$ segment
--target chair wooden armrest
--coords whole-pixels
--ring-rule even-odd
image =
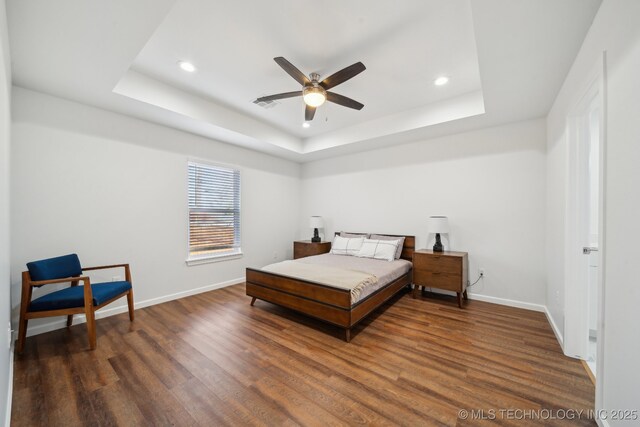
[[[65,278],[36,281],[29,281],[25,282],[30,286],[40,286],[48,284],[64,283],[71,282],[82,281],[86,284],[90,284],[90,278],[87,276],[74,276]]]
[[[82,267],[82,270],[85,271],[93,270],[106,269],[116,268],[121,267],[125,268],[125,269],[129,267],[129,264],[116,264],[112,265],[97,266],[91,267]]]
[[[125,269],[125,280],[131,283],[132,282],[131,277],[129,264],[127,263],[123,263],[125,264],[117,264],[101,266],[87,267],[83,267],[82,270],[85,271],[104,269],[119,268],[121,267]]]

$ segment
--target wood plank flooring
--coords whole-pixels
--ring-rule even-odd
[[[253,308],[242,284],[138,310],[133,324],[125,314],[97,320],[98,347],[89,352],[85,324],[28,338],[24,355],[15,357],[12,426],[207,425],[410,425],[596,425],[589,419],[561,420],[562,410],[587,410],[593,407],[594,387],[580,362],[563,355],[544,314],[471,300],[463,310],[457,308],[454,298],[432,296],[415,299],[405,292],[395,298],[356,328],[350,344],[340,340],[340,330],[259,300]],[[484,421],[470,415],[465,419],[459,417],[459,410],[484,410]]]

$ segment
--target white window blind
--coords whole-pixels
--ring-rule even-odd
[[[189,230],[189,260],[219,256],[237,254],[241,253],[240,244],[240,171],[229,168],[189,162],[188,167]]]

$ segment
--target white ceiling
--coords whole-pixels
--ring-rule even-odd
[[[7,0],[14,84],[26,87],[298,161],[305,161],[512,121],[546,115],[596,13],[601,0],[405,0],[398,2],[357,0],[346,2],[338,0],[313,1],[298,0],[227,2],[204,0],[112,0],[105,2],[78,0]],[[366,104],[361,112],[326,102],[320,107],[310,129],[302,129],[304,107],[300,98],[280,100],[275,108],[265,109],[252,103],[257,96],[298,90],[300,86],[273,61],[274,56],[284,56],[306,74],[317,72],[323,77],[360,60],[368,70],[332,90]],[[179,59],[194,62],[198,72],[189,74],[176,67]],[[437,88],[432,81],[440,75],[450,76],[450,84]]]

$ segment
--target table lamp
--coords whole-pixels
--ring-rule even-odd
[[[449,233],[449,227],[448,218],[445,216],[430,216],[428,222],[428,229],[429,233],[436,233],[436,241],[433,247],[433,252],[443,252],[444,248],[441,242],[440,233]]]
[[[324,225],[322,216],[311,216],[310,219],[310,227],[314,229],[314,234],[311,240],[311,242],[317,243],[321,242],[321,239],[318,232],[318,228],[323,228]]]

